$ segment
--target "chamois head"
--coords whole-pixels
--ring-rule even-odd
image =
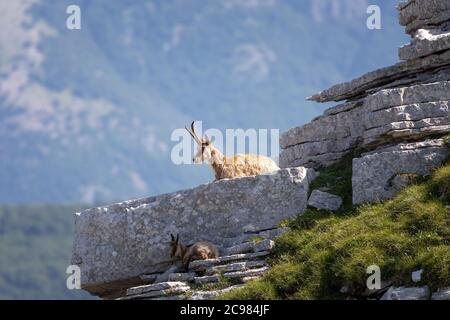
[[[172,234],[170,234],[171,238],[170,247],[171,248],[170,253],[170,257],[173,258],[182,258],[182,254],[183,255],[181,243],[179,241],[179,235],[178,233],[175,239],[175,236]]]
[[[212,164],[220,161],[220,153],[212,144],[209,138],[205,135],[201,138],[196,134],[194,126],[195,122],[194,120],[191,125],[191,131],[186,126],[185,128],[190,134],[194,140],[197,144],[197,152],[193,159],[193,163],[203,163]]]

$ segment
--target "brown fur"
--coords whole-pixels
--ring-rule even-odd
[[[237,178],[240,177],[254,176],[278,170],[279,168],[272,159],[263,156],[251,154],[240,154],[228,157],[223,156],[223,158],[211,163],[212,168],[214,172],[216,180]]]
[[[190,246],[184,246],[179,240],[179,235],[175,238],[171,233],[171,244],[170,242],[171,250],[171,258],[181,259],[184,268],[187,270],[191,261],[198,260],[202,260],[216,258],[220,255],[217,248],[213,243],[203,241],[195,243]]]

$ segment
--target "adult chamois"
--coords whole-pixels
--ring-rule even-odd
[[[206,135],[200,138],[196,133],[194,128],[195,120],[191,125],[191,129],[185,128],[190,134],[198,146],[197,152],[193,160],[194,163],[206,163],[211,166],[211,167],[214,172],[216,180],[226,179],[258,175],[279,170],[278,166],[271,158],[259,155],[251,154],[239,154],[232,156],[225,156],[214,146]]]

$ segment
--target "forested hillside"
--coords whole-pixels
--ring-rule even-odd
[[[73,213],[80,209],[80,206],[46,205],[30,205],[17,207],[5,206],[0,207],[0,299],[84,299],[92,297],[84,291],[70,290],[66,289],[66,269],[70,263],[73,233]]]

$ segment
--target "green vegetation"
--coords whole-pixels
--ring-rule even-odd
[[[6,206],[0,207],[0,299],[80,299],[93,298],[82,290],[67,290],[66,285],[66,269],[70,262],[72,249],[73,227],[73,213],[80,210],[80,206],[46,205],[31,205],[18,207]]]
[[[320,189],[327,192],[337,195],[343,198],[344,202],[344,206],[348,207],[352,202],[352,183],[351,179],[352,175],[352,159],[357,155],[353,153],[350,153],[344,156],[342,160],[337,163],[332,165],[321,171],[320,175],[312,182],[310,189],[310,193],[316,189]]]
[[[450,166],[449,161],[434,172],[432,177],[412,185],[404,190],[395,198],[384,203],[352,207],[347,204],[352,191],[349,182],[351,170],[348,159],[324,171],[314,183],[314,187],[329,187],[330,191],[343,196],[346,201],[343,209],[335,213],[310,209],[287,224],[293,229],[277,239],[277,247],[274,255],[269,262],[273,267],[262,279],[250,282],[243,288],[223,295],[220,299],[342,299],[349,295],[359,296],[365,289],[367,267],[375,264],[381,268],[382,280],[404,285],[411,284],[411,271],[424,268],[421,284],[427,284],[433,289],[450,285],[450,212],[448,208],[450,192]],[[349,287],[349,293],[344,295],[338,292],[344,286]]]

